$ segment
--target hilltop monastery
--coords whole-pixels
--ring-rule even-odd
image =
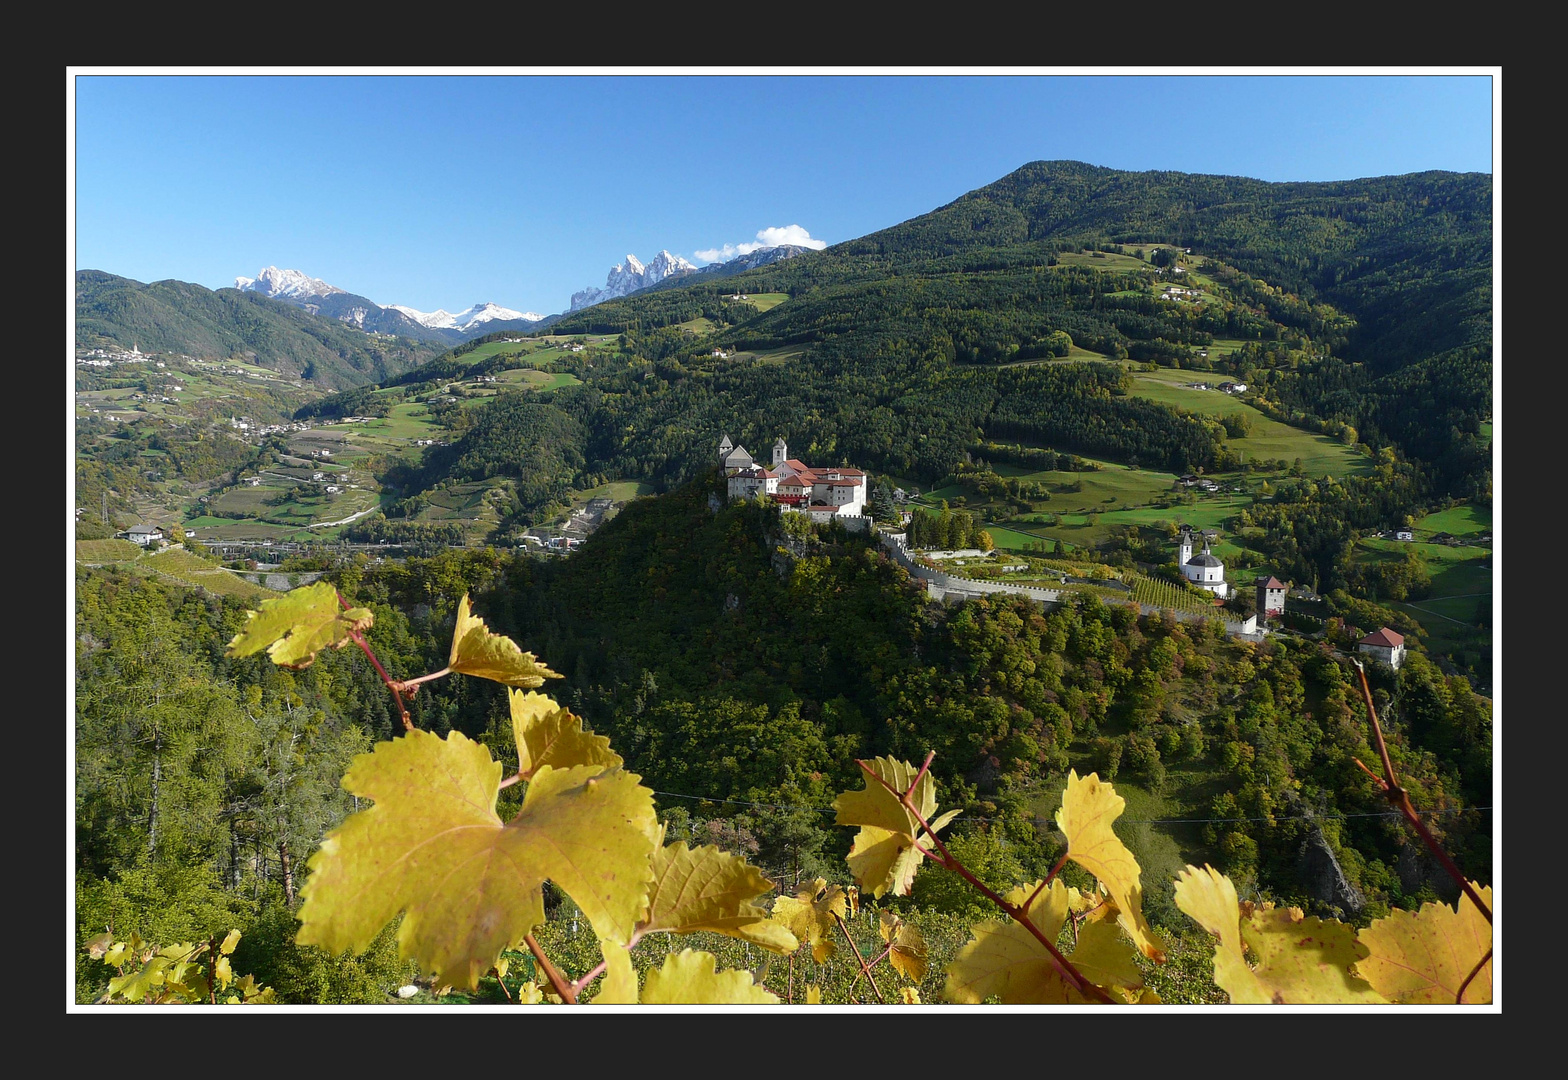
[[[787,511],[807,513],[817,523],[840,518],[846,525],[865,527],[868,479],[862,470],[846,466],[813,468],[797,459],[790,458],[785,440],[780,437],[773,446],[771,466],[759,466],[743,446],[734,445],[727,434],[722,437],[718,450],[719,462],[728,479],[728,494],[731,499],[748,498],[760,493],[771,499]]]

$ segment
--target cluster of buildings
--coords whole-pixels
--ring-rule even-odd
[[[1177,543],[1177,562],[1182,574],[1187,581],[1223,599],[1230,595],[1230,587],[1225,580],[1223,562],[1212,553],[1212,542],[1218,535],[1212,530],[1197,531],[1186,525],[1181,525]],[[1397,670],[1404,660],[1406,652],[1403,636],[1388,627],[1383,627],[1359,639],[1356,651],[1388,664]],[[1255,582],[1257,616],[1262,619],[1284,615],[1289,587],[1274,576],[1258,577]],[[1201,551],[1194,553],[1201,539]]]
[[[749,498],[760,494],[776,502],[786,511],[806,513],[818,524],[836,519],[863,529],[869,521],[866,509],[868,498],[868,477],[864,471],[848,466],[812,467],[797,459],[790,458],[785,440],[781,437],[774,443],[770,466],[760,466],[743,446],[733,445],[728,435],[723,435],[718,450],[719,463],[727,478],[729,499]]]

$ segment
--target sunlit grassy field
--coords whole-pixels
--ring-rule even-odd
[[[1218,417],[1240,413],[1251,419],[1252,429],[1245,438],[1228,440],[1230,446],[1248,460],[1279,459],[1292,462],[1299,457],[1307,474],[1313,476],[1331,475],[1338,476],[1365,474],[1372,467],[1368,459],[1354,449],[1326,436],[1302,430],[1272,419],[1253,407],[1217,390],[1198,391],[1187,387],[1186,383],[1224,381],[1226,376],[1180,369],[1162,370],[1155,372],[1136,372],[1133,394],[1200,414]]]

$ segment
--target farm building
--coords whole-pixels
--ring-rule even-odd
[[[1358,651],[1385,662],[1397,670],[1405,657],[1404,636],[1384,626],[1377,631],[1362,638],[1357,645]]]

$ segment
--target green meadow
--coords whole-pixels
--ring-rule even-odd
[[[653,486],[645,483],[632,481],[618,481],[600,485],[580,492],[573,492],[571,497],[574,504],[582,504],[594,498],[606,497],[617,503],[628,501],[637,497],[654,494],[656,490]]]
[[[1493,528],[1492,508],[1488,505],[1479,505],[1471,503],[1453,507],[1449,509],[1428,515],[1415,522],[1414,531],[1417,536],[1430,536],[1445,532],[1457,537],[1469,537],[1491,532]]]
[[[768,311],[789,299],[789,293],[761,293],[759,294],[747,294],[743,302],[755,306],[760,314]]]
[[[1199,391],[1183,384],[1224,381],[1225,376],[1182,369],[1164,369],[1155,372],[1138,372],[1134,374],[1133,394],[1202,415],[1218,417],[1241,413],[1252,422],[1251,432],[1243,438],[1228,440],[1229,445],[1249,461],[1282,459],[1291,463],[1299,456],[1308,475],[1357,475],[1370,472],[1370,461],[1357,451],[1327,436],[1302,430],[1272,419],[1254,407],[1217,390]]]

